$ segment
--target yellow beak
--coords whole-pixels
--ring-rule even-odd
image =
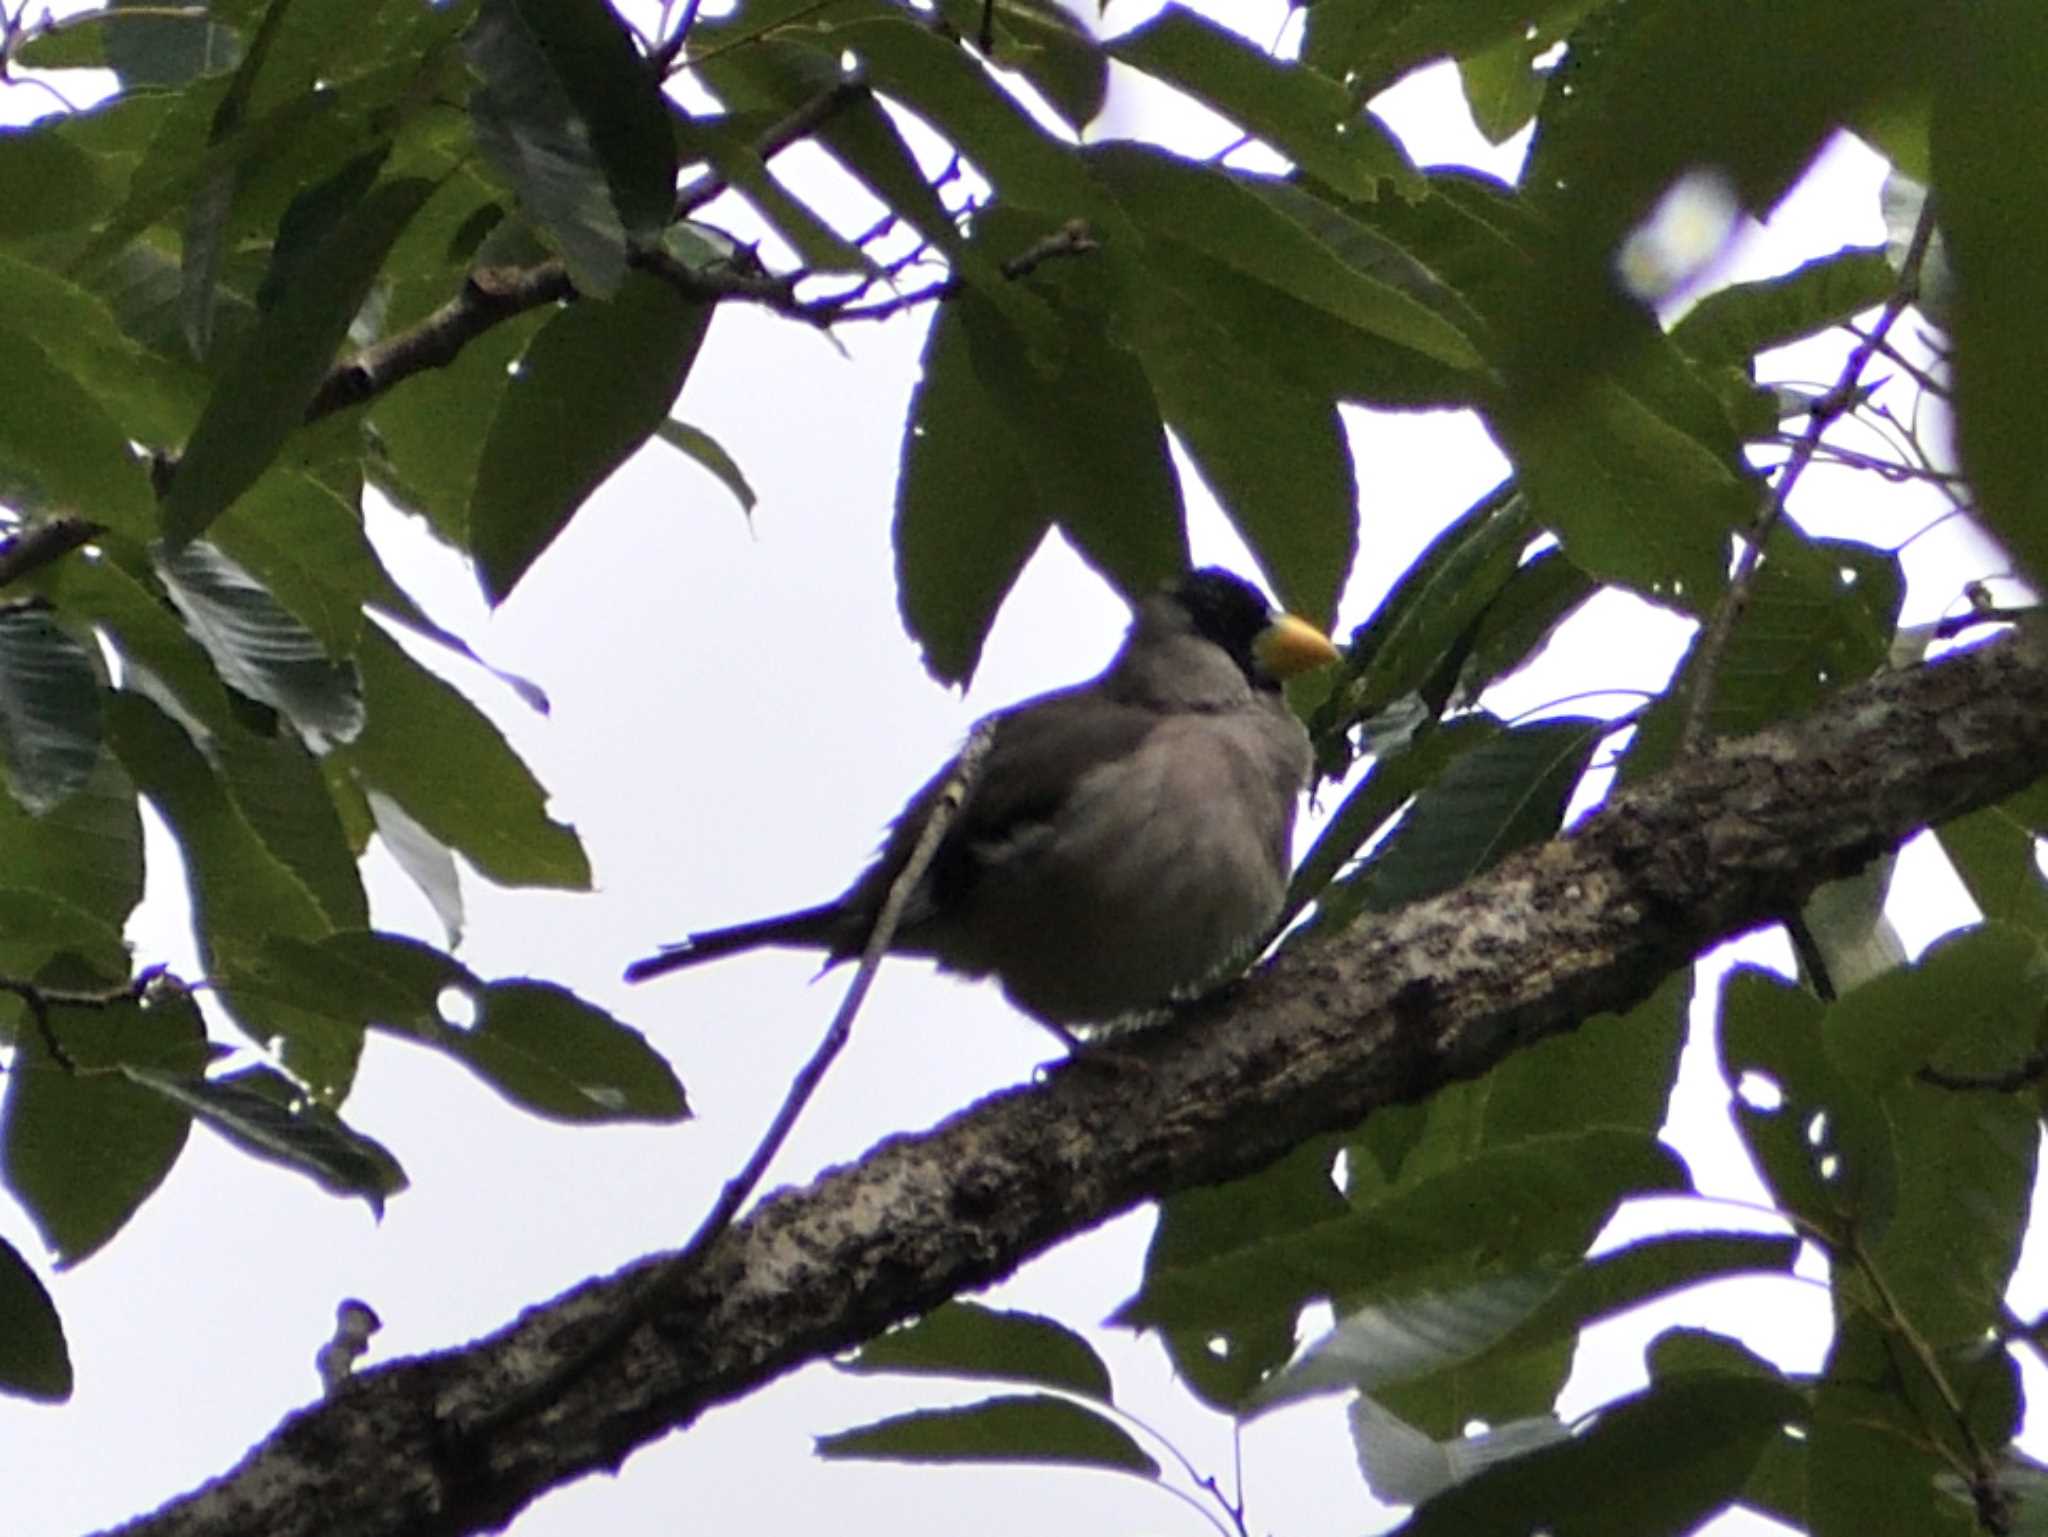
[[[1333,663],[1339,659],[1340,652],[1330,639],[1314,625],[1293,615],[1276,614],[1269,625],[1253,641],[1253,654],[1260,667],[1271,677],[1283,681]]]

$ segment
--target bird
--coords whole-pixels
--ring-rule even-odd
[[[1078,1050],[1073,1029],[1135,1016],[1219,981],[1265,939],[1285,900],[1295,811],[1312,769],[1311,741],[1281,693],[1284,680],[1338,660],[1339,650],[1315,624],[1277,610],[1253,584],[1220,567],[1191,571],[1139,600],[1121,647],[1100,676],[996,711],[986,722],[987,752],[904,909],[889,953],[932,958],[945,971],[995,979],[1013,1004]],[[957,758],[931,777],[893,822],[876,857],[839,897],[812,907],[695,934],[627,967],[633,983],[764,946],[822,949],[828,968],[862,953],[886,898],[953,773]]]

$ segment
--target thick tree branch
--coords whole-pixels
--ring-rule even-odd
[[[1922,827],[1999,799],[2038,778],[2048,760],[2048,657],[2037,638],[2010,634],[1964,655],[1848,690],[1810,720],[1704,750],[1655,782],[1617,796],[1573,837],[1527,851],[1462,889],[1289,952],[1247,982],[1128,1047],[1150,1071],[1110,1074],[1063,1067],[1042,1084],[999,1093],[928,1133],[894,1138],[807,1188],[776,1196],[732,1229],[690,1270],[661,1277],[674,1306],[554,1402],[474,1438],[458,1435],[580,1350],[669,1260],[657,1258],[579,1288],[471,1347],[375,1369],[285,1423],[230,1475],[123,1530],[155,1537],[439,1535],[493,1528],[552,1486],[620,1463],[629,1452],[798,1365],[840,1350],[961,1291],[993,1281],[1058,1241],[1165,1193],[1254,1173],[1306,1139],[1487,1069],[1517,1048],[1638,1000],[1707,945],[1795,910],[1818,883],[1849,872]]]

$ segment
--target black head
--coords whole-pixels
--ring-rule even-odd
[[[1256,663],[1254,641],[1270,627],[1275,613],[1270,602],[1255,586],[1219,566],[1195,570],[1174,582],[1167,591],[1189,615],[1195,633],[1224,650],[1256,686],[1277,690],[1278,682]]]

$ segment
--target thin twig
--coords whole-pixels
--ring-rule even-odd
[[[564,261],[552,259],[524,268],[483,268],[470,273],[456,297],[413,327],[379,342],[334,366],[322,382],[306,412],[307,423],[367,401],[417,373],[451,364],[470,341],[521,313],[578,298],[578,291]],[[658,276],[691,299],[707,302],[737,299],[755,302],[798,319],[810,319],[792,293],[800,274],[775,276],[730,269],[693,269],[656,249],[632,254],[630,265]]]
[[[673,32],[664,40],[649,58],[658,75],[664,78],[673,71],[678,57],[685,46],[701,6],[701,0],[685,0],[683,11]]]
[[[859,288],[798,306],[801,316],[822,327],[847,321],[879,320],[927,303],[940,302],[958,295],[964,286],[958,277],[950,277],[925,287],[865,305],[854,302],[873,285],[864,283]],[[1047,261],[1099,251],[1100,243],[1084,220],[1074,219],[1003,263],[998,267],[1004,277],[1013,281],[1030,273]]]
[[[1862,375],[1895,323],[1916,296],[1920,269],[1934,230],[1934,199],[1925,203],[1901,265],[1899,278],[1876,325],[1852,350],[1833,388],[1809,408],[1807,428],[1781,468],[1772,495],[1749,534],[1728,589],[1702,633],[1690,667],[1691,683],[1678,748],[1680,757],[1697,753],[1705,744],[1713,687],[1737,622],[1748,607],[1768,539],[1781,518],[1791,494],[1830,426],[1857,405]]]
[[[978,779],[993,740],[994,720],[984,720],[970,734],[926,817],[910,856],[892,881],[863,948],[855,975],[819,1046],[799,1070],[762,1139],[741,1168],[726,1184],[686,1245],[664,1263],[588,1348],[471,1425],[452,1428],[456,1451],[554,1401],[567,1388],[612,1355],[644,1325],[656,1320],[695,1276],[706,1253],[730,1225],[759,1184],[830,1067],[849,1039],[853,1021],[894,938],[908,903]]]
[[[1904,372],[1924,391],[1942,399],[1950,399],[1951,389],[1947,382],[1934,376],[1892,344],[1887,337],[1877,336],[1875,340],[1878,355]],[[1844,327],[1861,341],[1873,341],[1872,333],[1866,333],[1851,323]]]
[[[857,77],[842,78],[769,127],[753,147],[754,153],[764,162],[817,132],[827,121],[856,102],[871,98],[868,83]],[[675,203],[675,216],[682,219],[726,191],[729,184],[724,176],[713,170],[693,179],[678,192]]]

